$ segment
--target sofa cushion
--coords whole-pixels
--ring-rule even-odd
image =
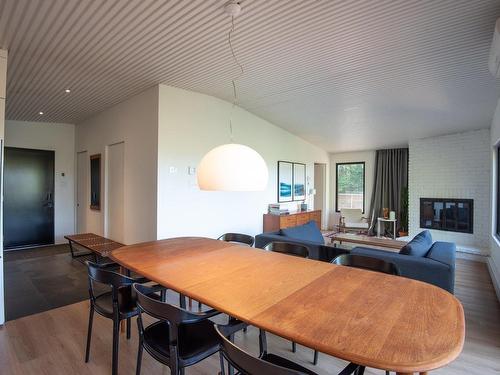
[[[416,236],[406,245],[400,250],[400,254],[421,257],[425,257],[429,251],[432,246],[432,236],[428,230],[424,230]]]
[[[287,228],[281,229],[281,236],[288,237],[294,239],[309,241],[324,244],[324,239],[319,229],[314,221],[310,221],[303,225]]]

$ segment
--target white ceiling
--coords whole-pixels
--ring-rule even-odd
[[[246,72],[238,82],[241,106],[258,115],[330,151],[347,151],[401,145],[410,139],[471,129],[485,128],[490,125],[500,87],[487,71],[487,58],[495,21],[500,15],[500,0],[386,0],[326,1],[244,0],[242,14],[236,19],[235,50]],[[155,84],[164,83],[232,100],[231,77],[238,73],[227,44],[230,20],[223,10],[226,0],[131,1],[119,0],[0,0],[0,47],[9,49],[7,100],[7,119],[76,123]],[[63,93],[66,88],[72,89],[70,94]]]

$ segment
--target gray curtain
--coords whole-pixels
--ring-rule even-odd
[[[376,234],[377,218],[383,216],[382,208],[389,208],[389,211],[395,211],[397,220],[398,229],[400,228],[401,220],[401,196],[402,188],[408,186],[408,148],[401,148],[397,149],[376,150],[375,173],[375,178],[370,207],[370,213],[371,223],[369,233],[373,235]]]

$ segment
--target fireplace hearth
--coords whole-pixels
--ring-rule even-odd
[[[420,228],[467,233],[473,233],[473,199],[456,199],[434,198],[420,198]]]

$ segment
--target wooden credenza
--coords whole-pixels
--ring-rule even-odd
[[[287,215],[283,215],[263,214],[263,232],[270,232],[277,231],[284,228],[292,227],[304,224],[312,220],[316,222],[319,228],[321,229],[321,210],[314,210],[310,211],[291,213]]]

